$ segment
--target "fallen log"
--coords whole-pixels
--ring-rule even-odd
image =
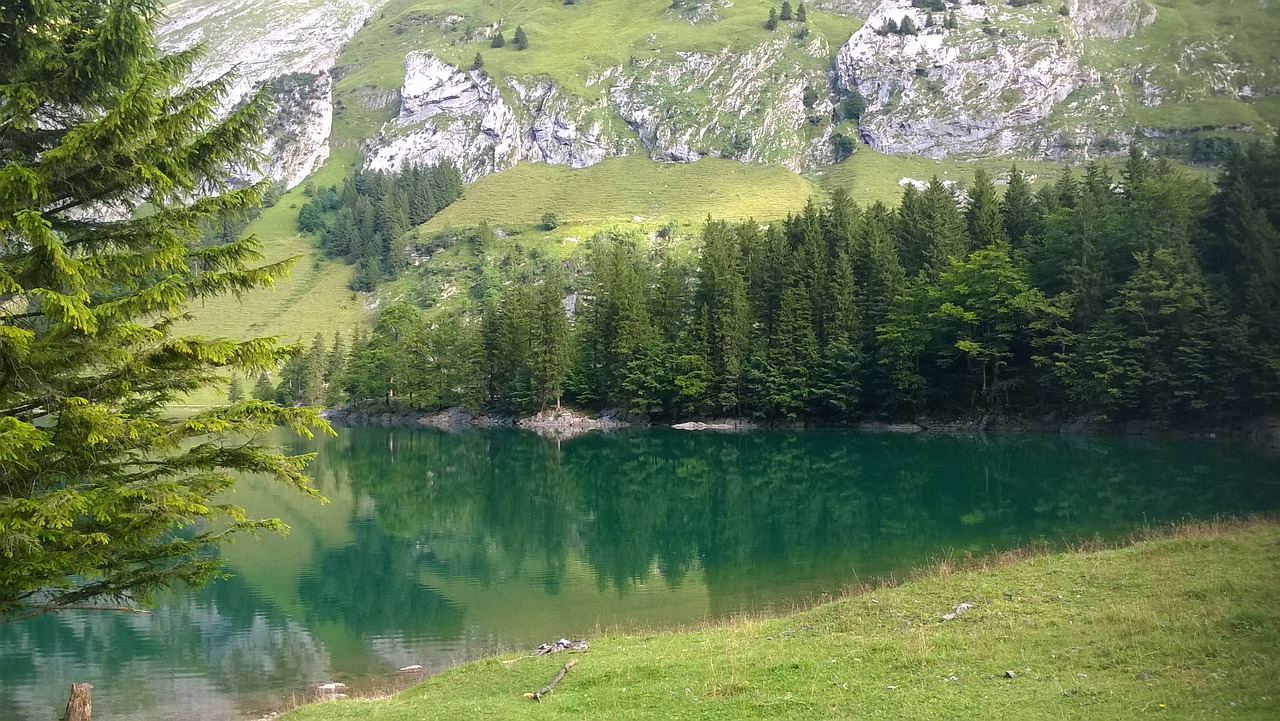
[[[523,694],[526,699],[534,700],[540,702],[542,697],[552,691],[555,686],[563,679],[569,669],[577,664],[577,659],[572,659],[563,665],[557,674],[548,685],[535,692]]]

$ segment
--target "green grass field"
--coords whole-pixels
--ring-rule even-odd
[[[456,668],[389,699],[310,704],[283,716],[289,721],[402,720],[426,718],[619,719],[971,719],[1129,719],[1142,717],[1272,719],[1280,715],[1280,523],[1271,519],[1242,523],[1190,524],[1122,549],[1028,557],[1008,553],[961,570],[943,561],[926,577],[897,587],[868,590],[794,615],[773,619],[744,618],[696,631],[597,636],[559,686],[540,704],[521,697],[547,683],[570,655],[564,654],[504,663],[495,657]],[[974,606],[952,620],[941,618],[963,602]]]
[[[246,230],[261,240],[264,261],[271,262],[291,257],[298,258],[289,277],[279,280],[273,288],[250,291],[239,298],[224,296],[199,303],[190,308],[195,320],[178,327],[180,333],[239,338],[276,335],[283,341],[310,340],[318,331],[330,335],[334,330],[351,328],[362,318],[364,300],[346,288],[352,270],[341,262],[319,259],[313,239],[296,232],[297,208],[307,200],[300,186],[284,195],[274,207],[266,209]],[[355,156],[339,154],[312,178],[318,184],[338,182]]]
[[[545,212],[555,213],[561,220],[574,223],[644,219],[700,220],[708,216],[736,219],[755,218],[763,220],[779,217],[800,207],[820,189],[783,167],[746,164],[708,157],[690,164],[659,163],[640,156],[609,159],[583,170],[540,163],[522,163],[506,171],[488,176],[467,187],[462,198],[430,220],[422,230],[427,233],[450,227],[471,227],[484,220],[496,224],[537,223]]]

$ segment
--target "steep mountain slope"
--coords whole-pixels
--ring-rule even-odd
[[[308,252],[313,241],[293,228],[305,180],[328,186],[356,166],[395,171],[404,164],[452,160],[470,182],[530,162],[541,164],[481,186],[417,235],[477,224],[520,226],[550,211],[581,229],[643,217],[650,224],[697,222],[709,214],[764,219],[799,207],[807,195],[845,186],[861,199],[892,199],[903,182],[939,173],[967,178],[966,161],[1005,166],[1009,160],[1072,161],[1123,152],[1131,141],[1200,161],[1220,157],[1236,141],[1280,127],[1280,13],[1275,0],[1024,0],[961,4],[950,0],[815,0],[807,4],[805,16],[765,28],[772,0],[321,0],[180,0],[170,6],[162,41],[175,49],[203,41],[209,52],[197,75],[204,80],[235,68],[240,77],[226,107],[240,103],[257,86],[268,83],[280,107],[263,150],[262,171],[294,190],[252,227],[266,241],[270,258]],[[350,271],[336,262],[303,259],[293,280],[245,301],[195,309],[198,330],[236,335],[276,331],[294,339],[353,323],[380,301],[349,292]],[[867,101],[859,119],[845,117],[854,92]],[[917,34],[883,32],[909,15]],[[643,165],[652,161],[681,163],[676,174]],[[866,144],[840,163],[850,137]],[[513,47],[517,27],[529,38],[527,50]],[[647,178],[678,179],[639,189]],[[728,161],[771,167],[735,169]],[[499,32],[506,47],[492,47]]]
[[[168,6],[169,20],[159,29],[163,46],[179,50],[202,42],[207,53],[195,70],[195,81],[204,82],[232,71],[236,80],[223,106],[228,110],[245,101],[257,88],[267,85],[279,106],[263,147],[262,172],[292,188],[317,169],[328,157],[333,115],[331,70],[341,48],[353,37],[382,0],[274,0],[268,4],[249,0],[179,0]],[[246,180],[261,176],[245,171]]]
[[[1069,159],[1114,152],[1131,144],[1187,133],[1257,131],[1277,122],[1274,97],[1277,86],[1275,39],[1280,37],[1280,24],[1270,3],[1260,0],[1214,2],[1122,0],[1073,0],[1063,4],[1035,1],[1017,7],[995,3],[954,6],[938,2],[945,10],[930,13],[927,1],[887,0],[877,5],[863,27],[841,48],[836,65],[836,85],[844,92],[859,92],[869,103],[859,131],[863,140],[883,152],[941,156],[954,153],[1043,155]],[[907,24],[919,29],[914,35],[886,31]]]
[[[1023,0],[966,4],[940,0],[828,1],[809,8],[804,22],[781,19],[772,31],[765,26],[772,0],[583,0],[456,0],[290,0],[266,5],[240,0],[180,0],[164,30],[165,42],[178,48],[202,39],[211,50],[201,78],[238,66],[241,80],[228,104],[239,102],[255,84],[271,82],[281,108],[266,149],[266,172],[292,186],[327,158],[330,136],[362,150],[368,167],[391,170],[402,164],[452,159],[470,180],[527,160],[582,168],[608,157],[637,154],[664,161],[690,161],[708,155],[809,171],[835,161],[831,136],[844,130],[885,153],[996,154],[1078,159],[1187,133],[1224,136],[1261,131],[1280,122],[1275,39],[1280,33],[1274,0],[1066,0]],[[836,104],[855,90],[868,100],[860,124],[841,123]],[[513,47],[517,27],[529,37],[527,50]],[[491,47],[498,34],[511,37],[504,48]],[[910,18],[913,31],[888,32]]]

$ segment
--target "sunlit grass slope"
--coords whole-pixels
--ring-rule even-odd
[[[332,335],[334,330],[350,330],[363,318],[364,300],[347,288],[352,270],[341,262],[320,259],[314,239],[297,232],[296,223],[298,208],[307,200],[300,185],[282,197],[276,205],[264,211],[246,230],[259,238],[266,263],[297,256],[291,275],[274,283],[274,287],[251,291],[239,297],[224,296],[194,304],[190,310],[195,319],[179,328],[179,332],[241,339],[262,336],[279,336],[282,341],[310,340],[317,332]],[[355,158],[349,153],[336,156],[309,181],[318,185],[338,183]]]
[[[579,223],[606,220],[660,219],[699,220],[708,217],[736,219],[754,218],[763,220],[777,218],[802,207],[810,196],[820,192],[816,186],[785,168],[706,158],[690,164],[660,163],[641,157],[609,158],[595,166],[579,169],[529,162],[486,177],[467,187],[462,198],[425,224],[423,232],[475,225],[482,221],[513,224],[537,223],[546,212],[555,213],[560,220]]]
[[[598,636],[558,687],[540,704],[520,697],[546,684],[569,656],[565,653],[507,664],[492,658],[453,669],[397,696],[379,701],[344,701],[305,706],[284,716],[290,721],[403,720],[427,718],[616,719],[1044,719],[1222,718],[1269,719],[1280,717],[1280,655],[1280,525],[1274,519],[1242,524],[1186,526],[1164,537],[1117,550],[1056,554],[947,573],[850,597],[795,615],[771,620],[745,619],[693,632]],[[942,618],[963,601],[974,606],[950,621]]]

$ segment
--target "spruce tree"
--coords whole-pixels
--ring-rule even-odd
[[[724,222],[708,220],[703,233],[703,249],[694,305],[698,326],[698,342],[704,361],[703,366],[710,374],[710,385],[705,389],[709,408],[717,412],[737,412],[741,409],[745,364],[751,345],[751,311],[747,298],[739,248],[730,226]]]
[[[979,168],[975,171],[974,179],[967,193],[967,204],[965,216],[969,239],[969,249],[973,250],[990,246],[1007,240],[1005,233],[999,198],[993,182],[985,169]]]
[[[807,11],[804,2],[800,2],[797,7],[795,20],[802,23],[807,23]]]
[[[777,29],[778,25],[778,16],[777,9],[771,6],[768,18],[764,26],[765,30],[773,31]]]
[[[149,602],[155,592],[176,584],[204,582],[222,569],[209,547],[241,533],[282,528],[279,520],[255,520],[225,500],[238,472],[253,471],[313,496],[318,495],[302,472],[305,458],[279,455],[252,439],[278,422],[305,434],[329,428],[312,409],[285,409],[258,400],[217,407],[177,420],[165,407],[233,372],[254,374],[276,366],[291,352],[269,340],[238,341],[178,335],[177,325],[191,300],[268,285],[286,271],[287,264],[249,267],[261,258],[255,238],[202,247],[195,236],[201,223],[244,214],[265,195],[261,184],[228,191],[222,183],[230,166],[251,161],[250,147],[260,141],[269,103],[262,91],[219,121],[217,112],[233,81],[225,76],[204,84],[189,83],[199,49],[163,56],[153,37],[164,7],[158,0],[50,0],[9,5],[0,16],[0,154],[5,165],[0,186],[0,369],[0,424],[0,622],[86,605],[132,606]]]
[[[227,399],[230,404],[238,403],[244,400],[245,395],[241,379],[238,374],[233,373],[228,384]]]
[[[471,68],[472,71],[478,71],[483,69],[484,65],[484,60],[480,52],[477,52],[473,61]]]
[[[1029,235],[1038,232],[1039,216],[1031,189],[1024,174],[1015,166],[1010,168],[1008,182],[1000,207],[1006,236],[1015,250],[1020,248]]]
[[[783,21],[791,21],[793,18],[793,10],[789,0],[784,0],[781,6],[781,11],[778,18]]]
[[[505,45],[505,38],[502,32],[498,31],[491,39],[491,48],[503,48]]]
[[[532,310],[530,362],[535,402],[542,408],[553,402],[558,410],[572,359],[571,328],[563,306],[565,280],[557,264],[544,278],[537,292]]]
[[[521,26],[517,26],[514,37],[514,45],[517,50],[520,51],[527,49],[528,45],[528,40],[525,32]]]

